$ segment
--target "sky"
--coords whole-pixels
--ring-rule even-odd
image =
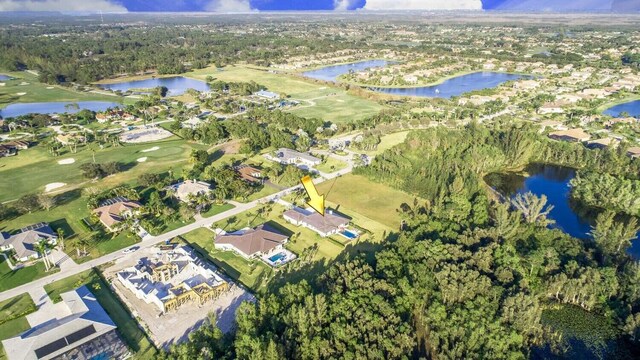
[[[588,11],[592,10],[603,11],[640,11],[640,0],[0,0],[0,11],[71,11],[94,12],[100,11],[107,12],[148,12],[153,11],[176,12],[184,11],[193,12],[209,11],[216,12],[236,12],[294,10],[408,10],[414,9],[437,10],[477,10],[556,11]]]

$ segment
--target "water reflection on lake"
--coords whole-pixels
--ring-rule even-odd
[[[325,81],[336,81],[338,77],[351,71],[358,72],[370,68],[379,67],[383,67],[390,64],[396,63],[384,60],[367,60],[353,63],[329,66],[314,70],[303,72],[302,74],[307,77]]]
[[[575,175],[575,170],[566,167],[551,165],[534,164],[527,167],[526,172],[529,176],[511,173],[501,174],[490,174],[485,179],[489,185],[505,196],[511,197],[520,193],[532,192],[538,196],[546,195],[548,205],[554,205],[549,215],[555,222],[554,226],[574,237],[584,239],[590,237],[591,225],[595,218],[589,215],[587,211],[579,211],[571,204],[569,182]],[[636,239],[629,250],[630,254],[636,258],[640,258],[640,241]]]
[[[75,113],[81,110],[86,109],[98,112],[111,108],[122,106],[121,104],[113,102],[97,101],[81,101],[77,102],[51,102],[29,103],[17,103],[11,104],[0,110],[0,116],[5,118],[14,117],[25,115],[32,113],[42,114],[69,113]]]
[[[199,80],[181,76],[175,76],[177,77],[155,78],[149,79],[128,81],[106,84],[100,84],[100,88],[125,92],[129,90],[137,91],[135,90],[147,90],[162,86],[167,87],[168,91],[168,96],[176,96],[184,94],[190,88],[201,92],[211,90],[206,82]]]
[[[633,117],[640,117],[640,100],[633,101],[617,105],[607,109],[603,112],[605,115],[609,115],[615,117],[619,117],[623,113],[627,113]]]

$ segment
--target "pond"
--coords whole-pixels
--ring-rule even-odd
[[[9,76],[4,74],[0,74],[0,81],[10,80],[13,79]]]
[[[611,107],[605,110],[602,114],[609,115],[615,117],[619,117],[623,113],[627,113],[633,117],[640,117],[640,100],[636,100],[634,101],[628,102]]]
[[[523,79],[532,79],[534,76],[496,72],[476,72],[474,73],[459,76],[448,79],[437,85],[419,87],[397,88],[369,87],[370,90],[392,95],[422,97],[450,98],[454,96],[459,96],[467,92],[496,87],[505,82]]]
[[[107,110],[105,109],[123,106],[119,103],[100,101],[81,101],[79,102],[51,102],[29,103],[17,103],[11,104],[0,110],[0,115],[4,118],[15,117],[32,113],[44,114],[65,113],[75,113],[81,110],[86,109],[97,112]]]
[[[168,88],[168,96],[176,96],[184,94],[189,89],[194,89],[198,91],[209,91],[210,89],[206,82],[200,80],[179,76],[174,77],[156,78],[121,82],[97,85],[104,89],[116,91],[119,90],[123,92],[130,90],[134,92],[144,93],[151,89],[161,86],[164,86]]]
[[[594,222],[594,217],[587,215],[587,211],[581,212],[577,211],[570,200],[570,189],[569,182],[575,175],[575,170],[565,167],[550,165],[533,164],[526,168],[526,172],[529,176],[511,173],[503,174],[490,174],[486,178],[487,183],[503,195],[510,197],[520,193],[532,192],[538,196],[546,195],[548,205],[554,205],[548,217],[556,221],[553,226],[574,237],[584,239],[590,237],[591,226]],[[635,240],[628,251],[633,257],[640,258],[640,241]]]
[[[307,77],[320,80],[335,82],[338,77],[351,71],[358,72],[369,68],[382,67],[396,63],[384,60],[368,60],[359,62],[324,67],[319,69],[303,72],[302,74]]]

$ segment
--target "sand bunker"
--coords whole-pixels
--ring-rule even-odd
[[[56,88],[52,86],[48,86],[50,87],[46,87],[46,89],[50,90]]]
[[[147,157],[140,157],[142,158],[138,158],[137,161],[137,162],[141,163],[146,161],[147,159]]]
[[[26,82],[22,82],[18,85],[23,86],[28,85],[30,84]]]
[[[58,161],[58,164],[63,165],[71,164],[75,163],[75,159],[73,158],[66,158],[68,159],[63,159]]]
[[[319,90],[323,90],[327,89],[327,87],[320,87]]]
[[[15,94],[18,96],[22,96],[28,94],[25,92],[20,92]]]
[[[55,189],[61,188],[62,187],[66,185],[65,183],[57,182],[53,183],[50,183],[45,186],[45,192],[49,192]]]
[[[161,148],[158,146],[154,146],[154,147],[143,150],[140,152],[149,152],[158,150]]]

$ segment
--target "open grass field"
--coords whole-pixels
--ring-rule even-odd
[[[98,301],[118,327],[117,331],[123,339],[135,353],[135,358],[140,359],[149,359],[153,357],[157,351],[146,336],[144,332],[138,327],[138,323],[114,293],[110,290],[109,286],[95,270],[90,270],[45,286],[45,290],[51,299],[55,302],[61,301],[60,294],[69,291],[73,290],[85,284],[96,297]]]
[[[15,270],[11,270],[6,262],[4,257],[0,257],[0,292],[25,284],[58,271],[57,268],[46,273],[44,264],[42,262],[38,262],[34,265]]]
[[[346,163],[342,161],[329,156],[327,156],[325,161],[319,165],[314,167],[317,170],[325,173],[329,173],[341,170],[347,167]]]
[[[381,136],[381,142],[377,146],[376,150],[370,151],[358,151],[369,155],[376,155],[381,153],[395,146],[404,142],[408,135],[410,131],[400,131],[402,132],[397,132]]]
[[[245,82],[254,81],[265,86],[271,91],[288,95],[291,99],[301,101],[300,105],[288,111],[304,117],[317,118],[338,123],[361,119],[378,113],[383,107],[376,102],[348,94],[345,90],[339,88],[316,83],[284,73],[272,73],[267,70],[240,65],[228,66],[221,70],[211,67],[195,71],[185,75],[203,80],[209,75],[219,80],[230,82]]]
[[[83,177],[80,168],[82,164],[92,162],[92,152],[88,149],[79,149],[76,154],[66,153],[58,157],[51,156],[43,146],[37,146],[20,152],[17,156],[3,159],[0,163],[0,176],[3,180],[0,184],[0,201],[7,201],[16,199],[25,194],[42,192],[47,184],[55,182],[67,183],[67,189],[79,186],[91,186],[101,188],[107,188],[122,184],[133,183],[139,175],[149,172],[162,172],[172,168],[178,170],[187,163],[189,155],[192,149],[206,149],[206,146],[189,143],[182,139],[170,138],[169,140],[140,144],[129,144],[118,147],[110,147],[96,151],[95,157],[97,163],[116,161],[124,165],[125,170],[119,173],[93,183]],[[60,165],[58,161],[70,158],[75,159],[74,164]],[[156,146],[160,148],[156,151],[144,152],[142,151]],[[136,162],[141,157],[147,157],[146,162]]]
[[[229,251],[222,251],[215,249],[213,240],[215,235],[211,230],[201,228],[183,235],[182,238],[203,255],[208,257],[215,265],[226,273],[231,278],[256,292],[262,287],[262,281],[267,273],[271,271],[268,265],[258,260],[249,261],[234,253]]]
[[[121,102],[122,98],[115,96],[103,95],[94,93],[74,91],[61,86],[40,83],[35,75],[25,72],[5,72],[0,70],[0,73],[8,75],[15,78],[11,80],[1,81],[5,86],[0,87],[0,93],[5,95],[0,97],[0,109],[11,103],[45,102],[62,101],[100,101]],[[16,95],[19,93],[27,93],[24,95]],[[29,83],[26,85],[19,85],[24,83]]]
[[[328,181],[318,185],[318,191],[326,196],[328,201],[339,206],[338,211],[352,211],[362,215],[378,223],[385,225],[391,229],[397,230],[401,220],[396,210],[403,203],[407,203],[412,204],[414,197],[401,191],[393,189],[385,185],[373,182],[362,176],[349,174],[336,179],[333,185],[334,180]],[[371,227],[364,223],[359,225],[365,228]]]

